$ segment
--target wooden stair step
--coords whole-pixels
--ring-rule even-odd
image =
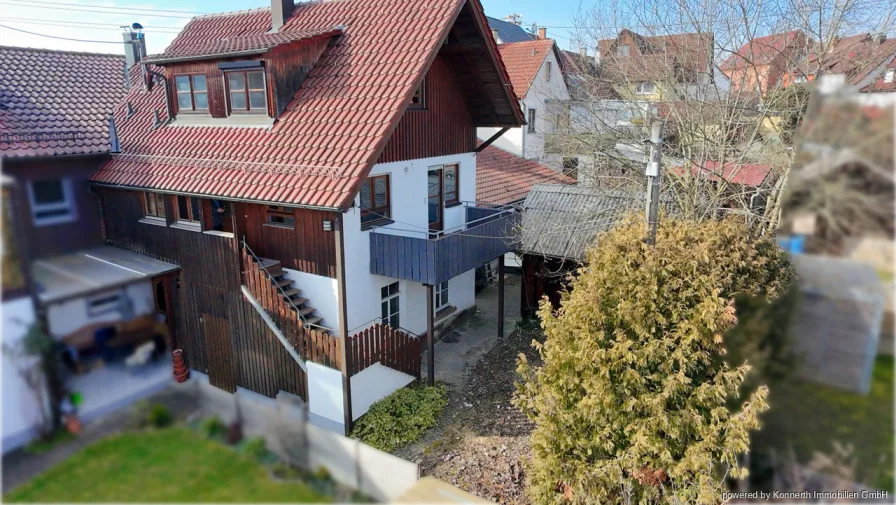
[[[291,298],[292,302],[297,306],[300,307],[304,304],[308,302],[307,298],[296,296],[298,297]]]
[[[300,292],[300,290],[296,288],[293,287],[288,289],[284,288],[283,294],[288,298],[292,298]]]
[[[280,266],[280,261],[271,259],[263,258],[259,258],[259,262],[260,266],[270,270],[271,268],[276,266]]]
[[[304,320],[304,323],[308,325],[314,325],[318,324],[322,321],[322,317],[317,316],[313,316]]]
[[[299,314],[304,317],[311,315],[316,309],[312,307],[304,307],[299,310]]]
[[[292,285],[293,281],[290,279],[280,279],[275,281],[276,284],[282,288],[286,288],[286,286],[288,286]]]

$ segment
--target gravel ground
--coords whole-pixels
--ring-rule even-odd
[[[519,328],[483,357],[471,370],[463,385],[449,390],[449,401],[438,426],[431,430],[422,441],[398,451],[399,456],[420,463],[422,475],[432,475],[481,497],[500,503],[531,504],[525,493],[526,480],[524,462],[530,458],[529,436],[534,426],[511,402],[515,389],[517,358],[522,351],[533,363],[537,363],[537,354],[530,344],[533,338],[540,337],[540,331],[532,328]]]

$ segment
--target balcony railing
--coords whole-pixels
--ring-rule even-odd
[[[370,233],[370,271],[374,274],[433,285],[438,284],[502,256],[506,253],[515,250],[520,220],[520,215],[513,207],[464,202],[466,221],[464,225],[438,232],[431,232],[393,227]]]

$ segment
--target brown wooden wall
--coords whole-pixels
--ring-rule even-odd
[[[313,274],[336,278],[336,260],[335,239],[333,231],[323,231],[323,220],[329,220],[334,224],[337,216],[331,212],[303,209],[293,209],[296,224],[294,230],[265,224],[267,207],[259,204],[236,204],[235,210],[238,221],[237,226],[241,235],[245,235],[247,242],[257,256],[277,260],[286,268]]]
[[[209,374],[210,383],[229,391],[235,391],[236,386],[242,386],[272,397],[281,389],[305,397],[304,374],[241,294],[242,279],[239,246],[236,238],[137,222],[143,217],[141,192],[103,188],[101,192],[105,213],[106,235],[113,245],[159,259],[175,263],[181,266],[174,294],[176,339],[183,350],[188,367]],[[166,215],[174,216],[172,203],[167,201]]]
[[[472,152],[475,146],[475,125],[463,94],[447,63],[441,56],[437,56],[425,78],[425,110],[406,110],[379,159],[379,163]]]
[[[85,157],[61,157],[57,159],[29,160],[4,160],[3,172],[15,179],[15,186],[10,190],[11,204],[9,209],[16,224],[17,236],[23,243],[17,244],[20,252],[24,255],[27,251],[28,258],[23,258],[22,267],[28,269],[28,260],[59,255],[103,244],[98,202],[89,191],[86,180],[106,159],[106,155]],[[27,189],[29,181],[36,180],[61,178],[68,177],[71,181],[77,216],[77,221],[45,226],[34,226]]]

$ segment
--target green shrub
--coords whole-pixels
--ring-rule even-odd
[[[202,422],[201,430],[204,435],[209,438],[219,438],[225,433],[227,428],[223,421],[217,416],[213,416]]]
[[[246,441],[242,448],[243,452],[255,460],[260,460],[267,456],[268,452],[265,439],[262,437],[257,437],[250,440]]]
[[[155,404],[150,409],[147,420],[148,424],[157,428],[162,428],[171,424],[172,420],[172,416],[169,410],[166,406],[159,404]]]
[[[327,481],[331,480],[331,476],[330,472],[327,467],[321,465],[317,467],[314,473],[314,477],[319,480],[323,481]]]
[[[423,386],[418,384],[400,389],[372,405],[369,411],[357,420],[351,434],[365,443],[383,451],[390,452],[401,446],[418,440],[426,430],[435,424],[446,402],[447,388],[441,383],[434,386]]]

